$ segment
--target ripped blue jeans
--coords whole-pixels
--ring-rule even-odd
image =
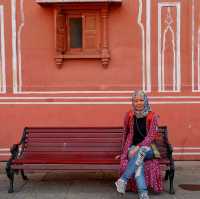
[[[127,167],[125,171],[120,178],[126,182],[131,178],[134,177],[137,185],[138,193],[142,193],[147,192],[147,188],[145,180],[144,171],[144,160],[147,160],[152,159],[154,155],[153,151],[151,147],[140,147],[140,148],[136,153],[129,161]],[[144,155],[144,159],[140,164],[139,167],[137,164],[138,160],[140,157],[141,150],[143,150],[145,151]]]

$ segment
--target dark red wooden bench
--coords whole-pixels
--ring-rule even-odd
[[[6,169],[7,175],[10,181],[9,193],[13,193],[14,174],[20,172],[24,180],[28,180],[24,173],[29,172],[61,172],[65,171],[70,172],[118,172],[119,168],[119,160],[115,160],[115,156],[121,153],[121,142],[123,131],[122,127],[83,127],[75,128],[71,127],[65,128],[48,128],[44,127],[40,128],[25,128],[20,143],[13,145],[11,149],[11,157],[7,164]],[[167,165],[166,178],[170,177],[170,191],[171,193],[173,188],[172,167],[172,157],[165,156],[165,162],[162,158],[162,164]],[[166,128],[162,127],[160,129],[162,133],[160,138],[164,137]],[[172,150],[168,151],[161,150],[170,154],[171,154]],[[162,147],[167,148],[163,145],[159,145]],[[168,145],[168,142],[163,143]]]

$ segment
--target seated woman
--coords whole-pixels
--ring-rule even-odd
[[[117,189],[117,191],[124,194],[126,190],[127,183],[130,182],[131,190],[136,192],[136,184],[139,197],[139,199],[149,199],[148,190],[149,188],[156,192],[161,192],[163,189],[162,181],[159,163],[159,153],[154,142],[157,135],[158,123],[157,124],[158,116],[152,112],[146,95],[143,91],[138,91],[133,93],[132,99],[132,103],[133,109],[126,114],[124,123],[125,129],[124,135],[123,135],[121,160],[120,163],[120,171],[121,177],[115,182]]]

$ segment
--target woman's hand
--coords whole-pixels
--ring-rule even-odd
[[[122,155],[116,155],[114,159],[117,160],[119,160],[121,156]]]
[[[139,146],[137,146],[135,147],[130,149],[128,153],[128,155],[129,159],[133,157],[133,155],[134,157],[139,148]]]

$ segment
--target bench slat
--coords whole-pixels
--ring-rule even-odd
[[[48,148],[55,147],[62,147],[60,148],[67,147],[116,147],[121,148],[121,144],[116,142],[112,143],[113,142],[103,142],[105,143],[99,142],[95,143],[89,142],[80,143],[74,142],[73,143],[69,142],[59,143],[47,142],[31,142],[33,143],[29,143],[26,147],[26,148],[37,147],[45,147],[43,148],[50,147]]]
[[[119,161],[117,161],[113,159],[105,159],[107,158],[99,159],[78,159],[80,160],[73,158],[75,159],[65,159],[67,158],[59,159],[40,159],[36,158],[38,159],[22,159],[18,161],[17,160],[13,163],[16,164],[119,164]]]
[[[22,153],[25,155],[43,155],[49,157],[50,154],[51,158],[53,158],[60,155],[65,155],[66,157],[66,158],[70,155],[78,156],[79,155],[94,155],[98,156],[113,155],[118,155],[120,151],[60,151],[58,152],[54,151],[50,153],[48,151],[38,152],[36,151],[32,152],[34,151],[28,152],[30,151],[26,151]]]
[[[86,133],[41,133],[31,134],[31,132],[28,136],[28,137],[33,138],[47,138],[45,137],[50,138],[60,138],[58,137],[63,138],[117,138],[121,137],[121,134],[117,133],[94,133],[90,134]]]
[[[39,151],[37,152],[44,151],[54,152],[65,151],[70,151],[68,152],[73,151],[120,151],[121,147],[117,146],[106,146],[98,147],[90,146],[92,147],[86,146],[82,146],[84,147],[78,146],[74,146],[76,147],[71,146],[70,148],[70,146],[60,147],[32,147],[30,146],[26,148],[24,152],[34,152]]]
[[[119,167],[119,164],[111,165],[113,164],[83,164],[55,164],[25,164],[23,165],[13,165],[12,168],[19,169],[23,168],[21,169],[32,171],[37,171],[42,170],[44,173],[44,171],[61,170],[66,170],[81,171],[85,170],[86,171],[95,171],[99,170],[108,171],[113,170],[118,171]]]
[[[28,138],[27,137],[26,142],[31,143],[117,143],[121,144],[121,137],[113,138],[97,138],[99,139],[93,138],[61,138],[57,137],[55,138]]]
[[[41,132],[71,132],[69,133],[76,132],[88,133],[101,132],[99,133],[106,132],[104,133],[111,132],[117,132],[121,133],[123,130],[123,128],[121,127],[79,127],[81,128],[77,127],[69,127],[65,128],[67,127],[61,128],[63,127],[57,128],[51,127],[45,128],[47,127],[40,128],[36,128],[32,127],[30,128],[26,128],[28,132],[36,132],[34,133]]]

